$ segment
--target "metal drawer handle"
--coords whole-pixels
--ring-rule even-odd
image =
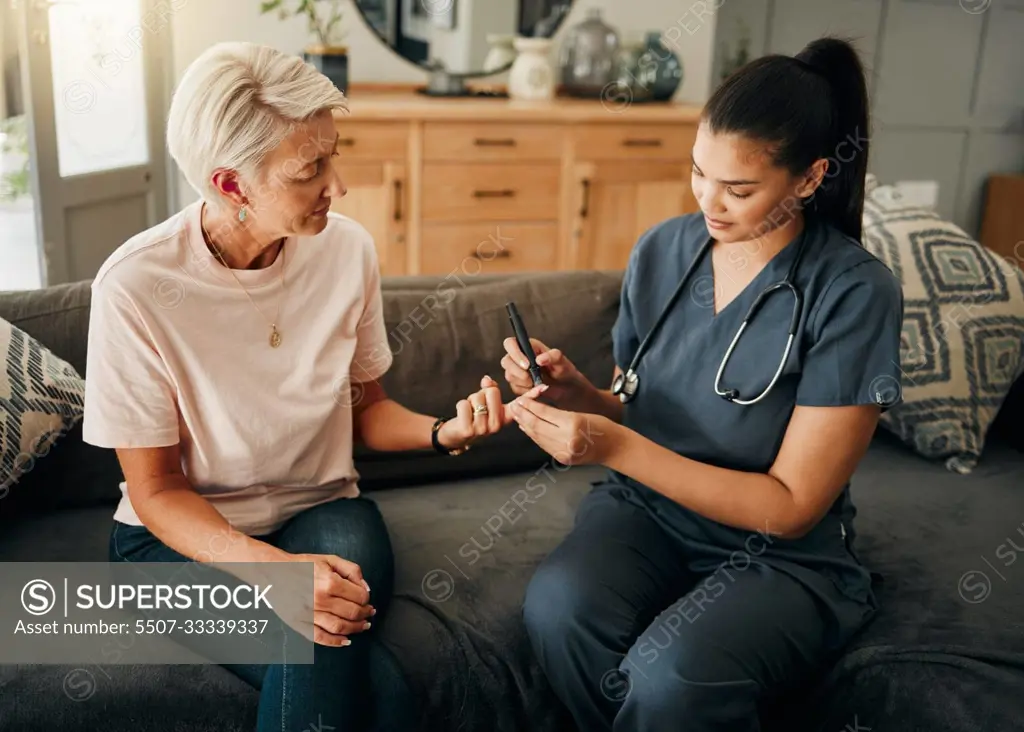
[[[506,259],[511,258],[512,254],[508,249],[502,249],[487,256],[482,255],[479,251],[475,250],[469,255],[471,258],[484,260],[487,261],[498,258]]]
[[[511,138],[499,139],[476,138],[473,143],[477,146],[496,146],[513,147],[517,144],[515,139]]]
[[[501,190],[477,190],[472,194],[477,198],[510,198],[515,196],[516,192],[510,189],[505,189]]]
[[[354,138],[339,138],[338,142],[338,146],[349,147],[354,146],[356,142]]]
[[[623,141],[623,146],[630,147],[662,147],[662,139],[628,139]]]

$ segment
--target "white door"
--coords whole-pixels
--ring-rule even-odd
[[[171,15],[183,0],[16,0],[21,26],[20,43],[30,134],[38,228],[43,257],[42,284],[49,285],[92,278],[106,257],[124,241],[168,216],[164,119],[166,104],[165,73],[169,66]]]

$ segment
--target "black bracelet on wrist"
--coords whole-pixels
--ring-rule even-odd
[[[440,444],[438,437],[438,433],[441,426],[450,418],[446,417],[438,417],[432,426],[431,435],[431,442],[434,450],[443,455],[455,456],[460,455],[468,450],[469,446],[458,448],[449,449]]]

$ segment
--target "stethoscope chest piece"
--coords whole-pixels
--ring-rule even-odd
[[[620,373],[615,379],[612,386],[612,391],[614,395],[618,396],[622,403],[626,403],[631,402],[637,391],[639,384],[639,378],[636,372],[630,367],[625,373]]]

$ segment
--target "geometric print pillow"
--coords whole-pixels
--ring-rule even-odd
[[[5,498],[17,480],[33,468],[36,460],[45,456],[56,441],[76,425],[83,415],[84,395],[84,381],[72,366],[59,358],[20,329],[0,318],[0,364],[4,365],[0,377],[0,499]]]
[[[947,469],[969,474],[982,456],[986,435],[1014,382],[1024,372],[1024,273],[1014,262],[1006,261],[931,210],[902,206],[878,189],[865,199],[862,240],[866,249],[883,261],[902,282],[905,306],[901,343],[901,359],[903,402],[881,415],[881,425],[924,457],[945,460]]]

